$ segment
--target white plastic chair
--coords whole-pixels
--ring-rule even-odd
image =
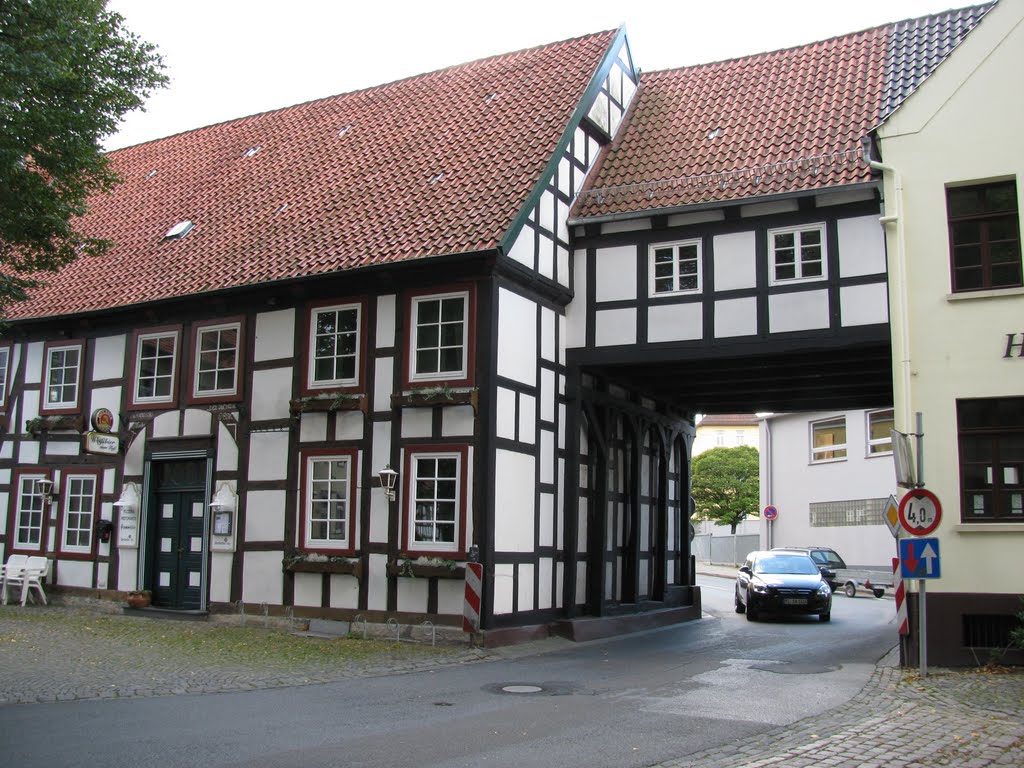
[[[21,605],[24,606],[33,588],[37,591],[43,604],[47,604],[45,593],[42,587],[42,580],[47,576],[49,569],[49,563],[47,557],[37,556],[29,556],[22,573],[22,584]]]
[[[2,586],[0,586],[0,604],[6,605],[7,601],[8,587],[22,586],[23,582],[23,572],[28,560],[28,555],[11,554],[2,570]]]

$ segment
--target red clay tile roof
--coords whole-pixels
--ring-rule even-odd
[[[859,160],[860,140],[876,123],[883,84],[886,44],[884,27],[795,48],[682,69],[644,73],[625,126],[603,160],[574,209],[574,216],[589,217],[644,210],[653,210],[868,181],[871,169]]]
[[[117,242],[103,258],[79,259],[34,292],[30,300],[11,307],[7,316],[18,319],[76,314],[230,288],[432,256],[492,249],[498,244],[539,179],[617,31],[609,31],[477,61],[385,85],[218,124],[110,153],[110,160],[124,181],[111,193],[94,199],[80,226],[83,232]],[[164,240],[165,232],[182,220],[192,221],[196,227],[181,240]]]

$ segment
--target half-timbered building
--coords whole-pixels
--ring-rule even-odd
[[[864,160],[861,145],[909,66],[937,65],[943,56],[892,59],[893,25],[789,50],[639,77],[623,30],[598,33],[208,127],[110,153],[122,184],[93,200],[81,228],[115,243],[103,258],[79,259],[11,309],[0,352],[5,429],[0,450],[0,499],[6,502],[3,552],[48,555],[51,583],[78,593],[115,597],[126,590],[149,589],[159,608],[205,612],[258,606],[272,614],[462,624],[466,563],[483,565],[480,629],[493,642],[557,631],[579,638],[700,617],[687,524],[693,413],[890,406],[892,395],[885,261],[878,178]],[[953,43],[977,21],[978,13],[951,14],[939,37]]]

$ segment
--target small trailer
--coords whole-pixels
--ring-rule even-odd
[[[894,582],[892,571],[882,568],[848,568],[846,569],[836,569],[834,579],[835,589],[842,589],[846,596],[853,597],[860,591],[869,591],[877,598],[883,598],[886,589],[893,590]]]

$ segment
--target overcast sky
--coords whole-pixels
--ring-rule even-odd
[[[210,124],[375,85],[469,61],[624,25],[636,65],[643,71],[679,67],[793,46],[890,22],[971,4],[952,0],[630,0],[611,2],[604,0],[515,0],[506,3],[468,2],[355,2],[351,0],[109,0],[108,7],[124,16],[128,30],[159,47],[172,83],[151,97],[145,111],[127,115],[118,134],[105,143],[111,150]]]

